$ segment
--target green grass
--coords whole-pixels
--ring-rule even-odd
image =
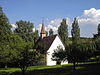
[[[66,65],[62,65],[50,66],[32,66],[28,67],[27,71],[40,70],[48,69],[52,69],[61,68],[65,66],[71,66],[73,64],[68,64]],[[3,74],[1,73],[6,74],[11,74],[15,72],[21,72],[21,69],[19,68],[10,68],[4,69],[6,68],[1,68],[0,70],[0,74]]]
[[[76,70],[73,70],[73,64],[62,65],[50,66],[33,66],[29,67],[27,73],[26,71],[26,75],[99,75],[100,73],[99,69],[100,71],[100,63],[92,62],[87,62],[85,63],[79,63],[77,67],[76,66]],[[21,70],[18,68],[7,68],[9,69],[4,70],[6,69],[0,69],[0,75],[21,75]]]
[[[61,68],[65,66],[72,66],[72,64],[69,64],[65,65],[61,65],[49,66],[32,66],[27,69],[29,70],[37,70],[48,69]]]
[[[9,73],[10,74],[14,72],[21,71],[19,68],[10,68],[4,69],[6,68],[1,68],[0,70],[0,74],[3,73]]]

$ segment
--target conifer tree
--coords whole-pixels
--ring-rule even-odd
[[[61,24],[58,29],[58,33],[64,43],[65,45],[66,43],[66,42],[68,39],[68,25],[66,23],[66,19],[63,19],[61,23]]]

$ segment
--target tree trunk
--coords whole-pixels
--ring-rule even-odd
[[[22,70],[22,75],[25,75],[25,70]]]
[[[77,62],[73,61],[73,69],[76,70],[76,63]]]
[[[5,69],[7,69],[7,62],[5,65]]]
[[[56,62],[57,65],[61,65],[61,62],[59,61]]]

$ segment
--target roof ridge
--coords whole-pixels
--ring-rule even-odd
[[[59,34],[54,34],[56,35],[52,35],[44,37],[44,38],[53,36],[57,36]]]

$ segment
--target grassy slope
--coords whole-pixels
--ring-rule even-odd
[[[73,70],[72,64],[65,65],[61,66],[62,65],[52,66],[40,66],[30,67],[27,69],[31,71],[27,71],[26,75],[100,75],[100,70],[99,72],[100,68],[100,63],[87,63],[83,64],[79,64],[76,68],[78,70],[74,71]],[[2,69],[1,68],[0,73],[3,73],[1,75],[5,74],[5,75],[9,74],[7,75],[21,75],[21,72],[19,72],[21,70],[17,68],[10,68],[6,70]],[[17,71],[18,71],[18,72],[14,72]]]

